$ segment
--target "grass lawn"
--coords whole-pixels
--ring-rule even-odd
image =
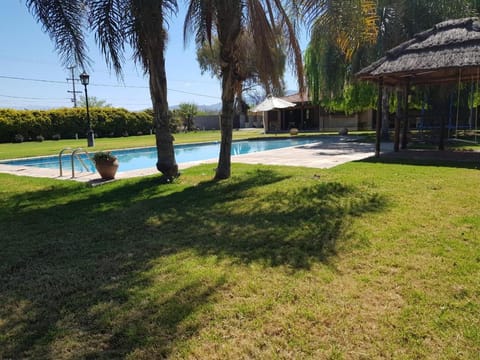
[[[187,169],[175,184],[158,185],[158,176],[120,181],[94,188],[74,182],[0,175],[0,358],[63,359],[97,358],[108,359],[188,359],[283,358],[310,359],[479,359],[480,348],[480,170],[439,164],[435,166],[366,162],[349,163],[329,170],[282,167],[234,165],[232,179],[212,183],[213,164]]]

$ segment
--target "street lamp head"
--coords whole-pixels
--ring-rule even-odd
[[[89,75],[84,71],[83,73],[79,75],[81,83],[86,86],[87,85],[89,84]]]

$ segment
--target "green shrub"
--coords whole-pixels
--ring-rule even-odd
[[[17,143],[22,143],[24,140],[24,136],[20,134],[16,134],[14,138],[14,142]]]
[[[22,135],[22,142],[26,139],[31,140],[35,140],[39,136],[55,140],[72,138],[76,138],[76,133],[80,137],[86,137],[87,126],[86,111],[84,108],[61,108],[50,110],[24,110],[0,109],[0,142],[8,142],[21,140],[15,138],[18,133]],[[125,109],[117,108],[92,108],[90,112],[90,117],[93,128],[98,137],[105,137],[112,136],[117,137],[126,136],[126,134],[147,134],[151,132],[153,128],[153,115],[151,111],[131,112]]]
[[[93,160],[94,162],[103,161],[114,161],[118,158],[115,156],[110,152],[108,151],[101,151],[94,153]]]

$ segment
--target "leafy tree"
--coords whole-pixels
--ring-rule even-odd
[[[120,77],[126,47],[133,49],[135,61],[142,66],[149,79],[150,91],[154,114],[154,120],[158,158],[156,167],[169,180],[178,175],[178,167],[175,160],[173,138],[169,129],[169,121],[164,51],[167,43],[166,17],[177,11],[177,0],[73,0],[65,1],[25,0],[26,5],[35,17],[43,26],[44,31],[50,35],[65,65],[76,63],[85,69],[89,64],[85,37],[92,31],[108,65],[112,67]]]
[[[305,70],[310,91],[313,100],[331,107],[341,104],[348,106],[344,110],[349,111],[361,104],[344,101],[350,89],[364,86],[351,81],[355,73],[383,55],[389,49],[410,38],[415,34],[431,27],[437,23],[452,18],[470,16],[476,13],[475,0],[383,0],[376,1],[368,0],[345,0],[329,1],[303,0],[303,13],[311,27],[312,36],[305,57]]]
[[[107,107],[111,107],[113,106],[105,101],[107,100],[100,99],[94,96],[90,96],[88,97],[88,101],[89,107],[95,108],[93,107],[102,108]],[[79,108],[80,107],[86,107],[86,101],[85,96],[81,95],[80,95],[78,103]]]
[[[294,27],[287,13],[280,0],[244,0],[240,1],[218,0],[190,0],[184,27],[186,40],[191,33],[195,33],[195,41],[198,47],[206,43],[211,44],[215,35],[218,39],[222,89],[221,134],[221,147],[215,179],[225,179],[231,176],[231,148],[235,97],[239,98],[241,94],[243,78],[240,73],[243,33],[248,31],[254,40],[255,62],[262,83],[278,86],[280,79],[275,62],[275,56],[282,44],[279,43],[277,33],[284,33],[288,40],[288,44],[294,59],[299,80],[300,89],[303,89],[303,69],[300,49],[295,34]]]
[[[305,66],[308,86],[314,101],[318,102],[322,98],[333,99],[342,93],[347,80],[352,74],[351,63],[358,60],[355,56],[362,45],[375,43],[378,32],[377,25],[376,2],[369,0],[310,1],[306,0],[305,5],[306,16],[311,24],[311,39],[305,55]]]
[[[198,111],[198,107],[194,104],[190,103],[181,103],[176,111],[176,113],[181,119],[185,131],[191,131],[193,130],[194,120],[194,116],[197,115]]]
[[[260,72],[257,68],[258,59],[252,34],[247,31],[241,34],[240,45],[242,50],[239,55],[239,66],[238,70],[239,76],[243,80],[242,85],[242,92],[247,93],[255,90],[259,86],[262,88],[265,94],[283,95],[285,86],[283,76],[286,64],[286,57],[285,50],[281,46],[274,49],[277,53],[274,57],[275,72],[279,75],[279,83],[263,83]],[[214,38],[211,44],[205,43],[197,49],[197,60],[200,66],[202,73],[208,72],[213,77],[221,79],[221,71],[220,44],[217,37]]]

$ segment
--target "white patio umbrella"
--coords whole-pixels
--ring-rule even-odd
[[[275,109],[287,108],[296,106],[296,104],[273,96],[269,95],[265,100],[250,110],[253,112],[262,112],[269,111]]]
[[[297,104],[272,96],[273,95],[268,95],[266,99],[252,109],[250,110],[253,112],[264,112],[269,111],[275,109],[280,109],[284,108],[295,107],[296,105]],[[266,133],[265,122],[265,118],[263,115],[263,123],[264,133]]]

